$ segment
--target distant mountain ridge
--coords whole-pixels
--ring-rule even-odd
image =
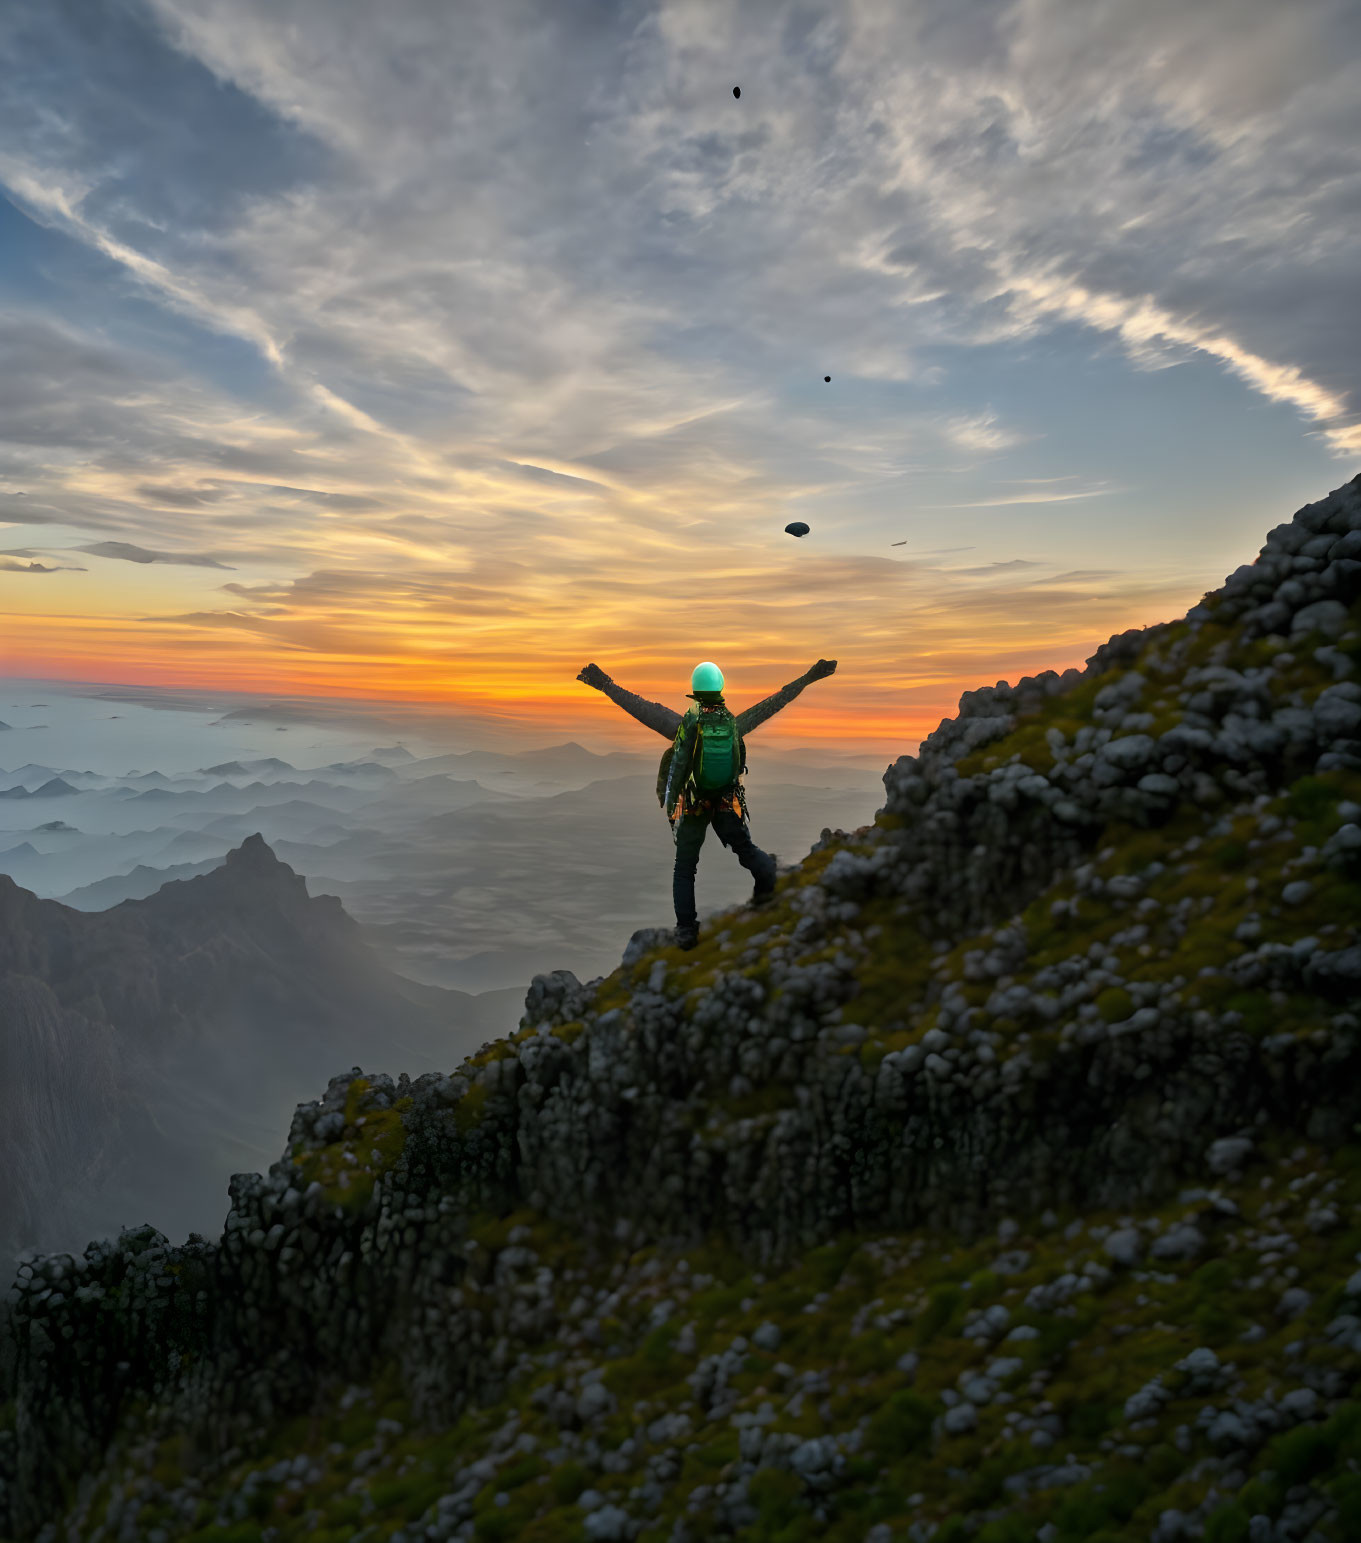
[[[201,769],[204,775],[237,775],[258,774],[268,771],[293,772],[297,769],[288,762],[276,757],[262,757],[243,762],[232,761],[215,766]]]
[[[209,871],[220,864],[220,859],[214,858],[191,864],[179,864],[161,870],[141,863],[125,875],[114,875],[80,887],[59,897],[59,903],[80,910],[103,911],[125,900],[146,898],[152,895],[165,883],[175,880],[192,878]]]
[[[105,1188],[126,1206],[153,1204],[160,1178],[150,1154],[184,1167],[184,1178],[166,1215],[182,1214],[222,1183],[204,1172],[213,1142],[198,1153],[188,1112],[209,1089],[216,1100],[231,1088],[239,1106],[220,1111],[223,1139],[239,1146],[256,1125],[283,1114],[272,1088],[305,1087],[319,1066],[348,1064],[383,1043],[414,1064],[434,1064],[481,1033],[481,1018],[496,1005],[408,981],[380,967],[334,896],[309,897],[305,883],[255,835],[196,876],[157,882],[153,893],[92,912],[37,898],[0,874],[0,1019],[7,1076],[0,1080],[0,1167],[9,1177],[0,1198],[0,1252],[72,1234],[72,1199]],[[50,1107],[63,1088],[62,1149],[53,1156],[31,1111]],[[94,1205],[82,1202],[74,1210],[88,1226]],[[94,1062],[79,1047],[98,1046]]]
[[[0,798],[19,799],[73,795],[79,791],[61,777],[54,777],[37,788],[30,790],[21,785],[12,787],[0,792]]]

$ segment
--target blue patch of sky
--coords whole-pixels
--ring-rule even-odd
[[[253,198],[273,196],[327,176],[335,168],[332,150],[252,97],[173,48],[147,9],[135,0],[90,5],[72,0],[13,0],[0,33],[0,59],[9,87],[0,102],[0,134],[21,158],[30,140],[39,163],[64,165],[90,187],[80,213],[118,239],[175,269],[178,243],[233,226]],[[51,308],[69,323],[99,331],[112,341],[155,351],[239,396],[266,403],[281,389],[254,346],[171,311],[134,281],[119,264],[0,202],[0,297]]]
[[[801,518],[839,525],[850,540],[921,536],[926,546],[944,529],[981,544],[981,558],[1080,555],[1083,565],[1160,568],[1177,560],[1214,567],[1227,552],[1249,561],[1269,527],[1345,480],[1344,469],[1329,453],[1314,424],[1288,403],[1270,401],[1209,356],[1194,354],[1181,364],[1158,370],[1136,370],[1115,341],[1064,322],[1025,342],[927,349],[921,357],[942,367],[939,383],[865,381],[833,375],[838,390],[827,411],[879,426],[897,410],[904,420],[904,456],[929,465],[861,493],[833,493],[793,501]],[[984,404],[996,415],[996,428],[1025,436],[1023,443],[992,453],[955,446],[942,453],[922,437],[922,419],[975,418]],[[1054,490],[1115,489],[1091,499],[967,509],[938,508],[1038,490],[1044,478],[1062,478]],[[801,410],[817,401],[815,387],[799,385],[797,396]]]
[[[255,343],[211,328],[191,315],[174,310],[139,284],[119,262],[63,231],[39,223],[6,198],[0,197],[0,303],[50,317],[54,324],[77,329],[211,383],[224,392],[258,405],[282,410],[294,399],[293,389],[280,380]]]
[[[17,23],[12,16],[4,48],[10,83],[9,110],[0,110],[0,122],[17,146],[41,132],[62,146],[62,156],[98,181],[85,202],[90,214],[139,246],[180,230],[194,232],[230,227],[247,201],[324,175],[333,162],[330,149],[200,63],[173,49],[145,7],[130,0],[91,6],[82,0],[22,0]],[[46,108],[46,126],[35,123],[35,105]]]
[[[1195,129],[1182,127],[1150,114],[1144,121],[1131,123],[1127,138],[1132,147],[1125,161],[1127,170],[1143,169],[1168,176],[1201,170],[1219,158],[1218,148],[1206,135]]]
[[[28,217],[7,198],[0,196],[0,293],[7,302],[55,302],[64,295],[78,295],[100,269],[108,270],[108,260]]]

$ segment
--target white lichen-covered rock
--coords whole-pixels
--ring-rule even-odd
[[[1160,1260],[1179,1260],[1193,1258],[1203,1251],[1206,1241],[1203,1232],[1194,1223],[1185,1222],[1171,1228],[1154,1240],[1150,1248],[1150,1256]]]
[[[1221,1138],[1211,1143],[1206,1153],[1206,1162],[1211,1172],[1217,1175],[1225,1175],[1241,1167],[1253,1150],[1253,1140],[1246,1136],[1230,1136]]]
[[[1126,1399],[1123,1408],[1124,1417],[1128,1421],[1137,1421],[1156,1416],[1172,1396],[1160,1377],[1154,1377]]]
[[[1174,1371],[1181,1375],[1180,1393],[1196,1395],[1211,1392],[1223,1384],[1231,1375],[1231,1369],[1225,1368],[1211,1348],[1202,1346],[1195,1349],[1175,1363]]]
[[[583,1530],[587,1538],[602,1543],[623,1543],[634,1536],[638,1526],[628,1512],[616,1505],[607,1503],[587,1512],[583,1525]]]
[[[1103,1250],[1114,1263],[1129,1268],[1137,1264],[1143,1256],[1145,1244],[1142,1234],[1135,1228],[1120,1228],[1110,1233],[1103,1241]]]

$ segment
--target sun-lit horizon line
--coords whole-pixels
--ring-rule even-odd
[[[452,695],[416,696],[392,692],[376,693],[356,690],[306,691],[290,687],[228,686],[209,685],[180,678],[148,675],[136,678],[98,679],[81,675],[0,673],[0,683],[29,686],[86,687],[93,689],[172,691],[231,698],[250,697],[265,701],[334,704],[367,703],[375,707],[430,708],[443,711],[460,707],[477,716],[480,703],[493,708],[498,701],[523,706],[538,702],[548,709],[569,697],[543,694],[512,694],[503,691],[498,697],[474,698]],[[848,710],[836,702],[817,704],[813,698],[802,698],[799,703],[805,712],[816,705],[823,716],[835,716]],[[581,685],[591,694],[580,699],[596,707],[609,700],[573,677],[568,685]],[[680,678],[671,694],[684,699],[688,679]],[[864,709],[856,709],[858,716],[865,716]],[[733,694],[745,696],[745,690]],[[753,691],[765,690],[758,685]]]
[[[410,715],[414,719],[406,733],[427,739],[440,737],[428,719],[444,718],[450,731],[462,724],[475,732],[505,734],[513,740],[543,734],[545,744],[570,740],[646,755],[655,750],[657,737],[622,713],[608,699],[574,678],[565,684],[579,686],[583,694],[577,702],[568,695],[478,698],[384,693],[335,687],[326,692],[286,686],[221,685],[149,672],[140,674],[133,668],[121,679],[93,678],[83,673],[0,674],[0,683],[77,692],[179,692],[218,704],[338,707]],[[913,685],[914,698],[886,710],[882,704],[808,695],[801,697],[788,716],[761,726],[761,746],[786,753],[800,747],[892,760],[919,752],[921,744],[940,723],[955,718],[961,693],[994,683],[997,678],[972,671]],[[734,692],[736,709],[750,706],[784,680]],[[1063,659],[1011,669],[1013,677],[1067,667]],[[663,697],[674,696],[677,710],[684,709],[684,679]],[[401,727],[390,723],[385,730],[401,735]],[[1071,661],[1080,665],[1086,646]],[[633,685],[656,691],[642,680]]]

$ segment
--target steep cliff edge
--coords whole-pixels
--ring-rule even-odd
[[[24,1266],[3,1317],[0,1523],[18,1538],[86,1537],[697,1538],[718,1535],[1020,1539],[1345,1536],[1361,1502],[1345,1463],[1361,1456],[1361,1412],[1344,1397],[1361,1364],[1361,1187],[1354,1138],[1361,1111],[1361,604],[1361,477],[1272,532],[1261,555],[1180,621],[1111,639],[1086,669],[966,694],[959,715],[885,773],[886,805],[871,828],[831,833],[780,884],[772,910],[719,917],[693,954],[637,933],[609,978],[536,977],[517,1036],[489,1045],[450,1075],[342,1077],[294,1117],[287,1154],[265,1175],[236,1175],[224,1237],[173,1248],[150,1231]]]

